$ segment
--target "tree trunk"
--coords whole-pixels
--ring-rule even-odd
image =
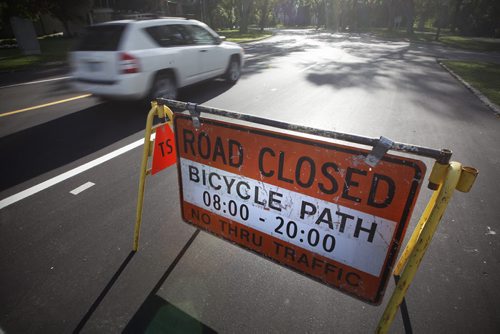
[[[451,26],[450,28],[452,33],[455,33],[457,26],[458,17],[463,0],[455,0],[455,5],[452,18],[451,21]]]
[[[342,16],[344,15],[343,13],[342,4],[340,0],[332,0],[331,14],[333,21],[333,29],[336,33],[343,30],[343,20]]]
[[[438,28],[436,32],[435,39],[435,41],[438,41],[440,37],[441,27],[442,26],[438,26]]]
[[[16,39],[18,45],[24,55],[41,54],[39,43],[36,34],[32,21],[23,18],[17,17],[11,17],[10,19],[12,30]]]
[[[321,26],[323,23],[323,21],[321,21],[325,18],[321,16],[321,13],[326,11],[320,9],[322,5],[324,10],[324,2],[316,2],[314,5],[314,11],[316,18],[316,30],[318,30]],[[326,16],[326,13],[325,14]]]
[[[394,4],[392,0],[389,0],[385,2],[387,10],[387,28],[389,31],[393,31],[395,22],[394,23],[395,17],[394,8]]]
[[[425,29],[425,24],[428,18],[428,12],[426,8],[423,13],[421,15],[418,22],[418,28],[416,28],[420,31],[424,31]]]
[[[351,23],[350,22],[351,27],[350,31],[358,32],[358,1],[356,0],[354,0],[352,4],[352,8]]]
[[[240,30],[239,28],[240,33],[247,33],[248,31],[249,17],[252,9],[253,1],[247,0],[241,0],[239,6],[238,6],[240,13]]]
[[[181,3],[177,3],[176,8],[176,15],[182,17],[184,14],[183,4]]]
[[[164,2],[161,2],[161,9],[163,14],[168,17],[171,16],[168,1]]]
[[[65,32],[65,37],[73,37],[72,31],[70,30],[69,23],[66,19],[60,19],[63,25]]]
[[[408,35],[413,35],[414,31],[413,25],[414,25],[415,16],[414,1],[412,0],[406,0],[406,7],[405,5],[406,13],[406,22],[407,28],[406,26],[406,31]]]
[[[267,23],[268,10],[269,6],[269,0],[265,0],[262,4],[261,8],[260,9],[261,13],[260,22],[260,31],[262,32],[264,29]]]
[[[40,15],[39,18],[40,26],[42,31],[42,35],[47,35],[46,29],[45,26],[42,15]]]

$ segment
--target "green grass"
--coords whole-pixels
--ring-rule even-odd
[[[259,30],[249,30],[248,33],[243,34],[236,30],[220,30],[216,32],[221,36],[225,36],[227,41],[235,42],[238,43],[242,43],[254,41],[266,38],[271,36],[271,33],[266,31],[262,32]]]
[[[415,42],[430,42],[434,41],[435,33],[430,31],[422,31],[424,32],[416,31],[413,35],[409,36],[404,30],[396,30],[390,31],[385,28],[375,28],[369,30],[377,36],[381,38],[395,40],[403,40]]]
[[[464,49],[476,51],[500,51],[500,38],[479,38],[456,36],[449,36],[445,35],[440,38],[439,41],[447,45]]]
[[[49,65],[55,62],[63,62],[67,60],[67,55],[75,40],[59,37],[55,37],[53,38],[39,38],[41,53],[40,55],[23,55],[20,49],[0,49],[0,71],[16,70],[21,69],[25,69],[37,66]]]
[[[442,61],[445,65],[476,89],[480,91],[484,95],[492,102],[499,106],[500,106],[500,64],[496,64],[479,62],[446,61]]]

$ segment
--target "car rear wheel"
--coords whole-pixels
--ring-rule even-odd
[[[152,100],[158,98],[172,99],[176,99],[178,90],[174,77],[168,73],[161,73],[156,76],[150,94],[150,99]]]
[[[225,76],[226,81],[231,84],[235,84],[238,80],[241,74],[241,70],[240,63],[238,59],[234,57],[232,57],[229,63]]]

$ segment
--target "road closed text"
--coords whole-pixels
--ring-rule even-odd
[[[311,190],[334,198],[338,198],[355,203],[362,203],[375,208],[386,208],[391,204],[396,193],[396,187],[395,182],[390,176],[377,173],[368,174],[368,166],[363,166],[367,169],[352,167],[340,169],[338,164],[333,161],[318,162],[310,156],[306,155],[289,158],[290,153],[264,146],[257,151],[256,157],[258,166],[257,170],[263,179],[277,180],[299,188]],[[183,129],[181,150],[183,154],[193,157],[197,157],[221,165],[238,168],[247,163],[246,159],[256,159],[250,155],[246,155],[247,150],[237,138],[224,140],[218,135],[210,135],[203,131],[196,132],[189,129]],[[204,183],[208,182],[213,188],[222,187],[216,175],[202,175]],[[369,191],[359,191],[360,184],[369,184]],[[255,150],[253,145],[248,149]]]

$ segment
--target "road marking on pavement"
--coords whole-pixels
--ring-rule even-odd
[[[69,192],[72,193],[70,194],[77,195],[82,192],[86,190],[95,185],[95,184],[91,182],[88,182],[76,188]]]
[[[56,78],[33,81],[23,83],[1,86],[0,89],[16,87],[20,86],[36,84],[54,81],[63,80],[71,78],[71,76],[63,76],[65,77],[60,77]]]
[[[313,64],[298,71],[300,72],[298,73],[306,71],[309,69],[314,67],[318,65],[318,63],[314,63],[316,64]]]
[[[119,149],[109,153],[103,156],[71,170],[52,178],[32,187],[6,198],[0,201],[0,210],[8,206],[46,189],[79,174],[110,160],[135,148],[144,144],[144,139],[140,139]],[[156,134],[152,134],[151,140],[154,140]]]
[[[0,114],[0,117],[3,117],[28,111],[42,108],[67,102],[73,101],[79,99],[85,98],[90,96],[93,94],[86,94],[82,95],[66,99],[52,102],[40,105],[22,109],[4,113]]]

